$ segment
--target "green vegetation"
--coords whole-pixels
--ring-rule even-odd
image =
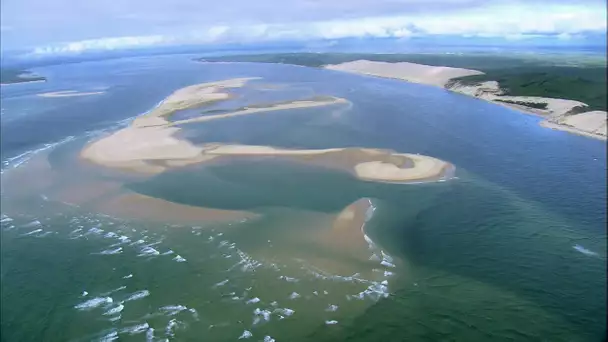
[[[522,101],[515,101],[499,99],[495,99],[494,101],[498,101],[499,102],[515,104],[533,108],[542,109],[547,109],[547,103],[530,102]]]
[[[482,70],[487,74],[464,77],[457,80],[462,84],[475,84],[486,81],[493,80],[498,81],[506,95],[517,96],[537,96],[553,98],[560,98],[580,101],[589,105],[588,110],[607,110],[607,92],[606,67],[579,67],[557,66],[537,66],[535,67],[520,67],[490,70]]]
[[[31,75],[29,71],[16,69],[0,69],[0,83],[4,84],[19,83],[35,81],[43,81],[47,78],[40,76],[35,76]]]
[[[486,54],[374,54],[350,53],[285,53],[279,54],[240,55],[201,58],[200,61],[220,61],[292,64],[313,67],[319,67],[330,64],[337,64],[362,59],[389,62],[409,62],[437,66],[445,66],[472,69],[483,71],[485,75],[468,76],[458,79],[463,84],[474,84],[491,80],[497,80],[508,96],[536,96],[577,100],[589,105],[588,110],[607,110],[606,57],[598,56],[539,55],[515,54],[508,55]]]

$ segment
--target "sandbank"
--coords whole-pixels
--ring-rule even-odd
[[[401,154],[387,150],[360,148],[343,148],[308,150],[285,149],[266,146],[258,146],[210,143],[198,145],[176,137],[179,127],[190,123],[210,121],[285,109],[303,108],[350,103],[346,100],[334,97],[318,97],[308,100],[302,100],[252,107],[230,113],[204,116],[171,122],[168,117],[178,110],[199,106],[203,104],[230,98],[230,94],[225,92],[225,88],[243,87],[251,78],[243,78],[189,86],[176,91],[159,104],[155,109],[135,119],[131,125],[87,145],[81,152],[81,157],[89,161],[108,167],[124,169],[144,173],[159,173],[171,168],[207,162],[219,158],[230,158],[254,156],[280,157],[319,166],[333,168],[348,172],[362,180],[386,182],[406,182],[441,179],[447,175],[446,170],[451,170],[451,165],[438,159],[417,155]]]
[[[106,91],[84,92],[80,92],[73,90],[66,90],[68,91],[64,91],[50,92],[37,94],[37,96],[42,97],[52,98],[61,97],[76,97],[87,96],[104,94],[105,92]]]

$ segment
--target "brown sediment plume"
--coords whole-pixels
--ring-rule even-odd
[[[159,221],[164,221],[173,223],[178,222],[194,222],[207,221],[220,222],[250,219],[257,217],[258,215],[253,213],[244,211],[213,209],[176,203],[157,198],[134,193],[126,193],[111,198],[96,204],[95,208],[105,214],[122,217]]]
[[[264,112],[288,109],[303,108],[350,103],[346,100],[337,97],[319,96],[310,99],[270,104],[264,106],[256,105],[230,113],[204,116],[170,122],[167,117],[179,110],[196,107],[210,102],[228,99],[230,96],[224,89],[244,86],[251,78],[242,78],[189,86],[176,91],[159,104],[157,108],[135,119],[130,126],[91,143],[82,150],[81,155],[84,159],[104,166],[151,174],[160,173],[170,168],[207,162],[218,157],[263,156],[283,157],[315,165],[337,168],[346,171],[363,180],[385,182],[404,182],[436,180],[445,176],[450,164],[434,158],[419,155],[401,154],[387,150],[360,148],[342,148],[315,150],[301,150],[283,149],[266,146],[215,144],[196,145],[174,135],[180,130],[179,125],[223,119]]]

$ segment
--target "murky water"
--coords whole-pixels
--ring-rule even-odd
[[[196,64],[182,57],[155,57],[49,67],[36,71],[50,78],[50,82],[2,87],[2,337],[9,341],[214,340],[334,341],[338,340],[593,341],[604,337],[606,309],[606,211],[605,146],[602,142],[539,128],[537,118],[426,86],[282,65],[230,64]],[[155,176],[137,176],[102,169],[79,161],[77,153],[86,141],[126,123],[122,121],[148,110],[174,90],[189,84],[244,76],[259,76],[264,78],[237,92],[240,98],[177,114],[186,117],[206,111],[211,114],[248,105],[328,95],[344,97],[353,102],[349,108],[298,109],[190,125],[180,133],[194,142],[220,142],[304,148],[373,147],[429,155],[455,163],[457,179],[437,183],[402,185],[363,182],[341,172],[270,158],[248,158],[178,169]],[[100,87],[107,89],[104,95],[74,98],[38,98],[35,93],[66,90],[88,91]]]

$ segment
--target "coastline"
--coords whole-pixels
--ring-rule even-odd
[[[405,62],[393,63],[358,60],[339,64],[321,66],[325,69],[337,71],[354,73],[369,76],[402,80],[407,82],[423,84],[440,87],[450,91],[484,100],[488,102],[501,105],[518,111],[525,114],[532,115],[546,119],[539,123],[541,127],[550,128],[600,140],[607,141],[606,126],[606,119],[608,113],[602,111],[604,118],[596,117],[593,129],[589,130],[587,125],[576,126],[561,123],[575,116],[584,117],[593,112],[597,113],[598,111],[574,112],[578,109],[588,107],[585,103],[572,100],[525,96],[505,96],[497,81],[488,81],[473,85],[465,85],[456,80],[461,77],[483,74],[481,71],[466,69],[431,66]],[[541,110],[522,103],[533,103],[546,108]],[[575,123],[584,120],[574,120]]]

